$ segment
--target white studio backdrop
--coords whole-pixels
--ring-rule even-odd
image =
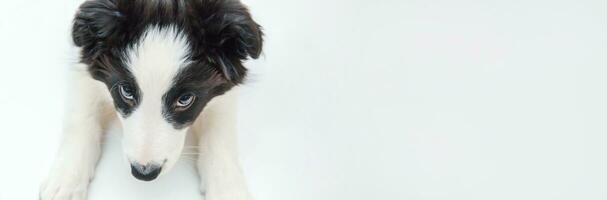
[[[564,200],[575,199],[594,200],[607,199],[607,89],[607,0],[535,0],[519,1],[475,0],[445,1],[381,0],[375,1],[353,0],[247,0],[255,19],[264,26],[266,43],[263,58],[248,63],[252,73],[243,93],[240,116],[240,146],[241,158],[251,191],[258,200],[406,199],[411,200]],[[66,82],[65,75],[70,63],[75,61],[69,38],[70,21],[80,1],[4,1],[0,2],[0,186],[0,200],[37,199],[38,184],[47,173],[58,146]],[[119,129],[113,128],[106,139],[105,152],[90,190],[90,199],[200,199],[195,168],[185,159],[169,174],[152,183],[136,182],[122,162]]]

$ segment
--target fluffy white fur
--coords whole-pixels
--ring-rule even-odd
[[[161,111],[161,96],[169,89],[172,79],[187,61],[183,59],[188,49],[187,43],[175,28],[163,29],[151,28],[138,44],[128,54],[130,69],[145,96],[138,108],[125,120],[117,114],[108,90],[104,84],[91,78],[84,65],[80,64],[71,74],[71,87],[61,146],[54,165],[48,177],[41,186],[40,194],[41,200],[79,200],[86,199],[88,185],[94,174],[95,167],[100,155],[103,130],[108,121],[118,119],[123,125],[123,146],[127,160],[144,163],[152,161],[158,162],[168,159],[161,173],[168,173],[181,154],[187,133],[197,135],[200,155],[197,163],[202,184],[200,188],[207,200],[245,200],[250,198],[238,161],[236,139],[236,109],[238,90],[234,88],[225,94],[211,100],[198,118],[189,129],[175,130],[163,117]]]
[[[151,162],[160,163],[166,162],[161,173],[165,173],[173,167],[181,153],[188,128],[178,130],[173,128],[164,118],[162,114],[162,96],[170,90],[173,79],[188,61],[184,59],[188,52],[189,48],[185,38],[177,29],[170,27],[163,29],[152,27],[146,33],[139,43],[127,52],[127,65],[135,78],[142,92],[145,96],[136,110],[127,118],[119,117],[123,126],[123,146],[127,161],[136,162],[144,165]]]

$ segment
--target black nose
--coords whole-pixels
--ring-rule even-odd
[[[131,172],[134,177],[140,180],[145,181],[149,181],[154,180],[158,176],[161,171],[162,167],[160,165],[156,164],[149,164],[143,165],[136,163],[131,163]]]

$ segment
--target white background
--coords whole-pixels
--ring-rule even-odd
[[[508,200],[607,199],[607,11],[607,2],[602,0],[516,0],[512,1],[388,0],[375,1],[355,0],[247,0],[256,20],[264,26],[266,34],[264,58],[248,64],[253,72],[244,90],[240,121],[240,139],[243,165],[252,192],[257,200],[359,200],[378,199],[421,200]],[[46,174],[58,146],[65,89],[65,73],[74,59],[69,40],[69,26],[78,1],[64,2],[36,0],[22,1],[1,0],[0,12],[0,200],[37,199],[38,184]],[[120,136],[115,133],[108,135],[105,152],[91,187],[90,199],[200,199],[194,167],[186,159],[172,172],[152,183],[135,181],[121,162]]]

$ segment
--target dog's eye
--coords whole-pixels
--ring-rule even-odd
[[[179,97],[176,102],[176,106],[180,109],[182,109],[182,110],[187,108],[194,102],[195,98],[195,97],[193,94],[189,93],[185,94],[184,94]]]
[[[120,85],[119,87],[119,91],[121,96],[124,100],[131,101],[135,100],[134,99],[133,89],[128,86],[124,85]]]

